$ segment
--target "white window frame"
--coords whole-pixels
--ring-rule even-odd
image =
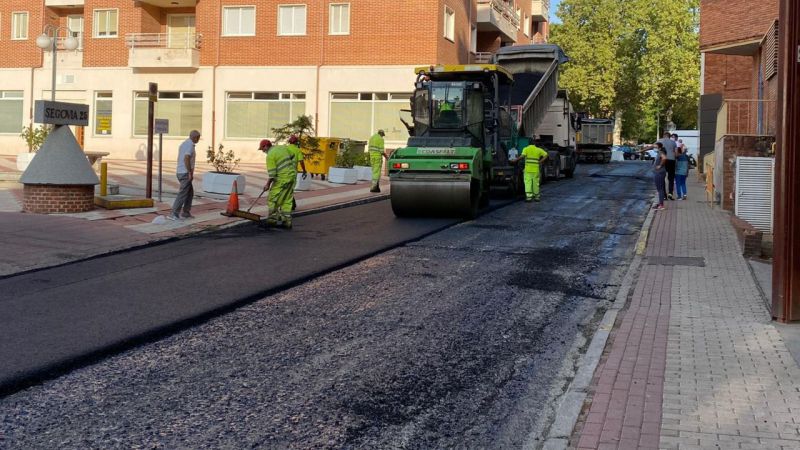
[[[183,101],[191,101],[204,102],[204,91],[187,90],[189,91],[159,91],[158,96],[158,102]],[[146,99],[150,94],[146,91],[133,91],[133,107],[131,115],[131,136],[135,138],[146,136],[146,134],[136,134],[136,101],[146,101],[141,99]],[[187,136],[178,136],[171,133],[168,135],[164,135],[163,139],[185,139]],[[162,94],[174,94],[177,93],[179,98],[161,98]],[[201,127],[196,127],[199,131]],[[202,126],[202,115],[201,117],[201,124]],[[201,115],[202,113],[202,105],[201,107]],[[112,124],[112,132],[113,130],[113,122]]]
[[[454,43],[455,41],[455,11],[451,8],[445,5],[444,10],[444,38]]]
[[[84,39],[85,35],[85,18],[83,14],[71,14],[67,16],[67,27],[71,33],[78,41],[78,46],[77,50],[83,50]],[[79,19],[81,30],[76,30],[69,27],[71,20]]]
[[[278,36],[303,36],[307,35],[308,29],[308,8],[306,4],[279,4],[277,7],[277,32]],[[282,33],[281,12],[282,8],[297,8],[301,7],[305,10],[305,14],[304,33]],[[293,26],[294,24],[294,17],[293,19]],[[295,29],[294,25],[292,28]]]
[[[257,13],[257,9],[255,5],[227,5],[222,7],[222,12],[220,20],[222,21],[221,28],[221,37],[249,37],[256,36]],[[238,32],[234,33],[227,30],[225,19],[226,15],[224,10],[232,10],[237,8],[239,11],[239,28]],[[253,33],[242,33],[242,27],[241,12],[245,9],[252,9],[253,13]]]
[[[100,9],[94,9],[92,16],[92,37],[98,39],[113,39],[119,37],[119,8],[102,8]],[[114,34],[103,35],[99,35],[98,25],[99,23],[98,17],[100,13],[109,13],[113,11],[116,11],[115,18],[116,20]]]
[[[20,102],[24,106],[24,101],[25,91],[19,90],[10,89],[8,90],[0,90],[0,102],[7,101],[11,101]],[[9,133],[1,132],[0,131],[0,135],[19,135],[19,131],[7,132]],[[20,132],[24,124],[24,110],[23,112],[23,116],[20,116],[20,126],[19,128]],[[19,94],[12,96],[8,94],[12,93]]]
[[[294,102],[305,101],[307,110],[309,100],[307,92],[299,91],[289,91],[285,92],[277,91],[225,91],[225,112],[224,129],[223,134],[225,139],[234,140],[252,141],[255,138],[243,137],[233,137],[229,135],[228,124],[228,111],[229,103],[262,101],[263,102],[289,102],[289,111],[290,120],[294,120],[297,116],[294,112]],[[276,99],[257,99],[256,94],[275,94],[279,97]],[[239,97],[231,98],[231,94],[250,94],[250,98]],[[268,138],[275,138],[272,136],[264,136]]]
[[[351,3],[331,3],[329,6],[329,35],[349,35],[351,27]],[[334,31],[334,17],[333,13],[334,7],[344,7],[347,11],[347,18],[346,29],[342,28],[341,17],[340,13],[339,20],[339,24],[340,29],[338,31]]]
[[[408,104],[410,98],[413,97],[413,91],[408,93],[395,91],[396,92],[384,92],[366,91],[362,92],[344,91],[339,92],[333,92],[329,93],[328,111],[328,118],[332,117],[333,104],[339,102],[351,103],[352,102],[360,102],[369,103],[371,107],[370,131],[376,129],[375,120],[375,107],[376,103],[391,103]],[[329,119],[328,128],[328,135],[332,134],[331,128],[332,124]],[[379,99],[378,96],[385,96],[385,99]],[[347,98],[354,96],[356,98]]]
[[[523,29],[524,36],[531,37],[531,22],[530,18],[526,13],[525,18]]]
[[[98,137],[105,138],[113,136],[113,122],[113,108],[114,98],[113,91],[104,90],[102,91],[95,91],[94,94],[92,109],[93,107],[92,134],[93,137]],[[112,102],[112,106],[111,129],[109,133],[105,134],[97,133],[97,104],[98,100],[108,100]],[[110,94],[110,97],[100,97],[104,94]]]
[[[29,36],[30,15],[28,11],[15,11],[11,13],[11,40],[27,40]],[[23,16],[24,16],[25,31],[24,35],[18,35],[19,29],[19,23],[17,18]]]

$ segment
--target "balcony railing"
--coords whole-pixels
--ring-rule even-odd
[[[477,19],[478,31],[499,31],[504,42],[516,42],[520,24],[520,19],[514,10],[512,5],[505,1],[501,0],[478,0],[478,14]]]
[[[726,135],[776,136],[777,114],[777,101],[770,100],[726,99],[723,103],[717,118],[717,140]]]
[[[492,60],[493,53],[489,52],[477,52],[473,54],[472,62],[476,64],[490,64]]]
[[[550,0],[531,0],[531,17],[535,20],[540,22],[545,21],[549,21]]]
[[[132,33],[126,35],[126,44],[129,49],[144,48],[163,48],[186,49],[199,49],[202,41],[202,35],[194,33]]]
[[[202,36],[194,33],[137,33],[126,35],[126,44],[129,49],[128,66],[134,69],[152,71],[195,70],[199,68],[199,50],[202,40]]]

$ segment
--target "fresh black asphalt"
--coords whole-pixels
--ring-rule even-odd
[[[387,200],[298,218],[292,231],[264,230],[252,224],[151,247],[0,279],[0,387],[0,396],[123,349],[180,329],[287,287],[442,229],[458,222],[453,219],[396,219]]]

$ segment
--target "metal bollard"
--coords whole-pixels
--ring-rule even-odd
[[[100,196],[107,196],[107,162],[101,162],[100,169]]]

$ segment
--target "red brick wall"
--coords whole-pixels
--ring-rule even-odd
[[[754,80],[752,69],[753,65],[753,58],[749,56],[736,56],[712,54],[706,53],[705,58],[705,77],[704,84],[705,94],[722,94],[724,98],[733,99],[751,99],[756,97],[752,91]]]
[[[778,0],[701,0],[700,29],[700,42],[701,50],[716,46],[755,39],[761,39],[778,16]]]
[[[0,68],[19,67],[42,67],[42,50],[36,46],[35,41],[42,31],[45,23],[44,6],[44,1],[0,0]],[[28,12],[28,40],[11,40],[12,26],[12,12]]]
[[[23,190],[23,210],[27,212],[48,214],[49,213],[73,213],[89,211],[94,208],[94,186],[50,185],[35,185],[25,184]]]
[[[741,136],[733,136],[729,135],[724,137],[723,174],[723,194],[722,205],[724,210],[733,211],[735,207],[735,165],[736,157],[766,157],[775,139],[771,137]]]
[[[471,34],[470,17],[472,13],[473,21],[476,13],[474,9],[471,12],[471,2],[468,0],[439,0],[439,9],[438,13],[440,18],[437,25],[438,30],[437,39],[438,43],[437,56],[436,61],[427,61],[443,64],[456,64],[469,62],[470,45]],[[445,6],[451,8],[455,14],[455,37],[454,42],[444,38],[444,10]]]

